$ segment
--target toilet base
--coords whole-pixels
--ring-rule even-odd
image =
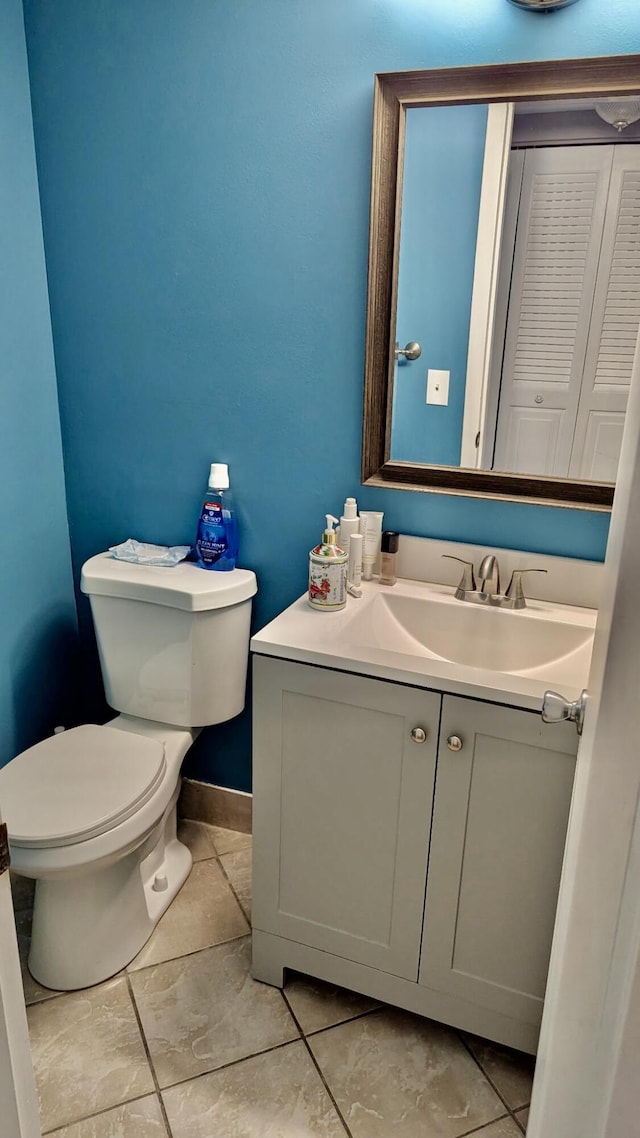
[[[179,786],[159,822],[137,848],[105,866],[84,874],[37,880],[34,901],[32,938],[28,966],[34,978],[45,987],[64,991],[85,988],[104,981],[130,963],[150,937],[156,925],[188,876],[192,863],[191,852],[176,838],[176,804]]]

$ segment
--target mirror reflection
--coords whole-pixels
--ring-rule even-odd
[[[630,378],[640,319],[640,101],[574,100],[408,107],[406,113],[395,336],[397,349],[417,340],[422,352],[416,360],[396,353],[391,428],[391,460],[601,482],[615,481]]]

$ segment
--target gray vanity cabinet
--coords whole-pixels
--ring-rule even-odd
[[[578,737],[572,724],[545,725],[537,714],[446,695],[443,704],[420,975],[420,984],[535,1026],[540,1022],[572,790]]]
[[[432,804],[440,697],[431,692],[281,660],[254,657],[254,836],[255,848],[253,922],[257,928],[393,974],[417,981]],[[415,728],[426,733],[425,741],[417,744],[410,734]]]
[[[573,725],[546,726],[535,713],[271,657],[254,656],[254,818],[253,975],[281,987],[287,966],[525,1050],[536,1050],[578,742]]]

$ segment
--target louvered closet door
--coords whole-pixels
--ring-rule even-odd
[[[526,474],[564,476],[568,474],[580,395],[613,155],[613,146],[537,148],[526,152],[514,258],[493,469]]]
[[[640,322],[640,145],[625,144],[615,147],[611,180],[584,372],[569,470],[569,477],[602,481],[615,481],[616,477],[635,348]]]

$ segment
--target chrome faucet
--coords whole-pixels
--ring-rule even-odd
[[[493,554],[487,554],[481,561],[478,571],[481,586],[477,589],[473,563],[451,555],[442,555],[446,558],[458,561],[464,566],[463,574],[454,594],[456,599],[478,604],[485,604],[496,607],[518,610],[526,607],[526,600],[522,585],[522,577],[524,573],[535,572],[547,573],[547,569],[521,569],[513,571],[509,585],[504,595],[500,591],[500,580],[498,558]]]
[[[500,585],[499,564],[496,556],[492,554],[487,554],[482,560],[478,571],[478,575],[480,579],[480,593],[490,596],[495,596],[500,594]]]

